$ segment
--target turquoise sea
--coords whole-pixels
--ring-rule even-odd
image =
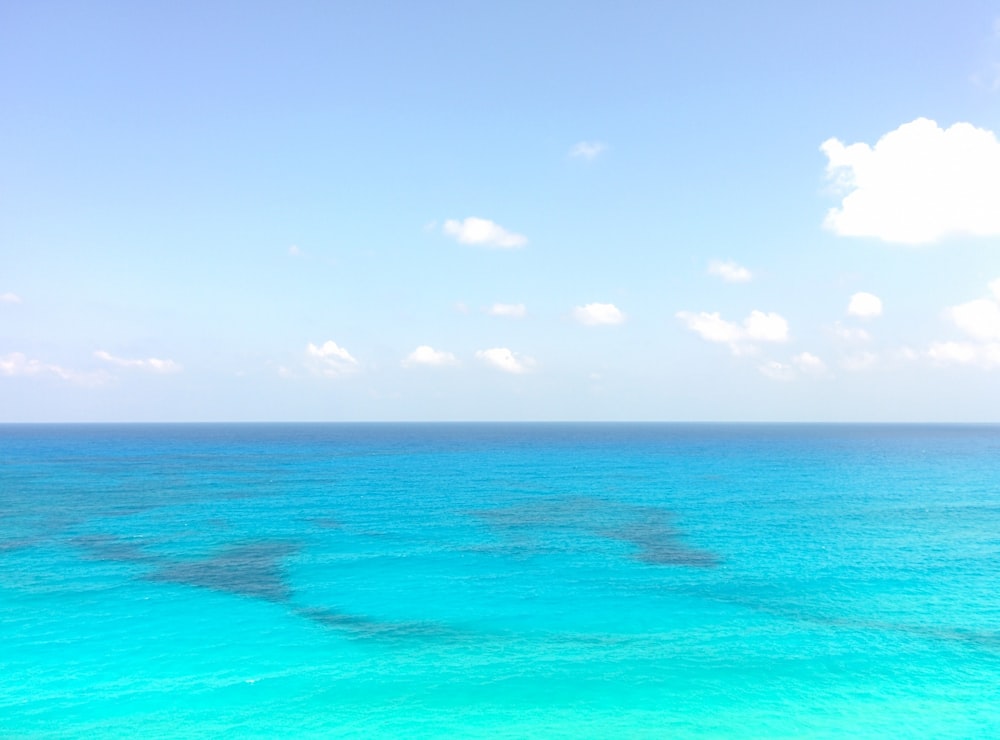
[[[510,737],[995,737],[1000,735],[1000,426],[938,425],[486,424],[0,425],[0,737]]]

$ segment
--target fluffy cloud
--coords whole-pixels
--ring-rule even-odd
[[[987,368],[992,368],[1000,366],[1000,343],[994,342],[984,343],[946,341],[933,343],[928,350],[927,355],[933,362],[940,364],[976,365]]]
[[[317,374],[332,378],[339,377],[352,373],[358,369],[358,361],[344,348],[339,346],[331,339],[321,345],[307,344],[306,353],[312,370]]]
[[[836,322],[833,327],[833,332],[838,338],[848,342],[867,342],[871,340],[871,336],[869,332],[862,328],[849,327],[843,326],[840,322]]]
[[[846,145],[834,137],[823,143],[820,148],[828,158],[827,173],[834,186],[844,193],[840,207],[830,209],[823,225],[839,235],[875,237],[887,242],[916,245],[929,243],[951,235],[1000,236],[1000,146],[993,132],[962,122],[943,130],[932,120],[919,118],[884,135],[873,147],[863,143]]]
[[[14,352],[4,356],[0,356],[0,376],[15,377],[38,377],[51,376],[66,381],[88,386],[100,385],[110,379],[105,371],[89,373],[81,373],[52,364],[44,363],[38,360],[29,358],[20,352]]]
[[[461,221],[450,219],[443,224],[443,232],[453,237],[462,244],[487,246],[499,248],[517,248],[525,246],[528,240],[525,236],[508,231],[491,220],[474,217],[468,217]]]
[[[995,299],[982,298],[952,307],[946,310],[946,314],[961,331],[974,338],[981,341],[1000,340],[1000,306]]]
[[[528,371],[535,363],[532,358],[516,354],[507,348],[492,348],[476,352],[476,357],[487,364],[502,371],[514,374],[522,374]]]
[[[589,161],[593,160],[606,150],[606,145],[598,141],[581,141],[574,145],[570,151],[570,156],[574,158],[584,159]]]
[[[848,315],[863,318],[873,318],[882,315],[882,303],[881,299],[873,294],[865,292],[859,292],[852,295],[849,301],[847,311]]]
[[[944,341],[932,343],[926,354],[931,361],[940,364],[978,365],[982,367],[991,368],[1000,366],[1000,279],[996,279],[987,284],[993,297],[977,299],[945,309],[945,316],[949,318],[959,330],[966,334],[972,340],[960,341]]]
[[[419,366],[428,366],[437,367],[457,364],[457,360],[454,354],[448,352],[436,350],[427,345],[420,345],[401,362],[404,367]]]
[[[518,318],[523,318],[527,315],[526,306],[523,304],[510,304],[496,303],[487,310],[488,315],[497,317]]]
[[[758,370],[764,375],[772,380],[787,381],[794,379],[795,373],[791,367],[778,361],[768,361],[758,366]]]
[[[826,373],[826,365],[819,357],[808,352],[802,352],[792,358],[792,364],[803,373],[815,375],[822,375]]]
[[[21,298],[16,294],[11,292],[8,292],[0,294],[0,303],[16,304],[21,302]]]
[[[702,312],[696,313],[685,311],[678,312],[676,316],[692,331],[698,334],[706,341],[728,344],[734,354],[741,354],[752,348],[754,342],[786,342],[789,338],[789,331],[787,321],[777,313],[769,313],[755,310],[740,324],[722,319],[718,312]]]
[[[138,359],[128,359],[114,356],[103,350],[94,351],[94,356],[108,363],[119,367],[142,370],[160,374],[167,374],[180,372],[182,368],[179,364],[169,359],[165,360],[156,358]]]
[[[743,283],[750,282],[753,276],[751,271],[733,261],[712,260],[709,264],[708,269],[709,274],[719,277],[726,282],[735,283]]]
[[[621,324],[625,319],[625,314],[613,304],[607,303],[592,303],[574,308],[573,316],[579,323],[589,326]]]
[[[845,358],[841,362],[841,366],[846,370],[853,372],[863,371],[872,368],[878,361],[878,356],[871,352],[865,351],[853,354]]]

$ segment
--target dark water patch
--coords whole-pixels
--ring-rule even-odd
[[[335,518],[330,516],[310,518],[305,521],[307,521],[320,529],[329,530],[341,530],[344,526],[342,522]]]
[[[147,577],[150,581],[166,582],[203,588],[222,593],[280,603],[285,603],[290,599],[291,591],[285,576],[283,560],[301,549],[298,544],[285,542],[263,541],[232,546],[208,558],[190,561],[172,563],[161,567]]]
[[[318,607],[302,607],[295,610],[295,613],[324,626],[347,634],[350,638],[377,640],[430,639],[455,638],[459,633],[455,630],[436,623],[417,620],[404,620],[400,621],[380,620],[369,617],[344,613]]]
[[[157,562],[156,558],[149,554],[142,545],[111,535],[101,534],[74,537],[70,540],[72,544],[82,549],[87,559],[122,563],[153,564]]]
[[[507,535],[543,530],[579,532],[629,545],[634,549],[633,559],[652,565],[694,567],[714,567],[719,563],[716,554],[686,545],[683,534],[673,523],[673,515],[667,510],[657,507],[636,505],[583,496],[564,497],[560,496],[501,508],[475,511],[470,514]]]

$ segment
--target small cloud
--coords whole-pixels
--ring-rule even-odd
[[[507,230],[491,220],[474,217],[468,217],[461,221],[451,219],[444,221],[443,232],[463,244],[474,245],[480,245],[499,248],[519,248],[525,246],[529,240],[524,236]]]
[[[614,305],[609,303],[592,303],[574,308],[573,317],[580,323],[587,326],[610,325],[622,324],[626,318],[624,313]]]
[[[727,261],[713,260],[709,263],[708,270],[709,274],[716,276],[729,283],[743,283],[750,282],[753,278],[751,271],[733,261]]]
[[[291,245],[288,249],[288,254],[293,257],[303,256],[303,251],[296,245]]]
[[[6,292],[0,295],[0,303],[13,304],[17,304],[22,302],[21,298],[17,294],[10,292]]]
[[[1000,146],[992,131],[961,122],[943,130],[934,120],[919,118],[883,135],[873,147],[863,142],[846,145],[835,137],[825,141],[819,149],[828,157],[827,175],[836,190],[843,194],[840,206],[828,210],[823,226],[841,236],[874,237],[886,242],[914,245],[928,244],[953,235],[1000,236]]]
[[[838,338],[848,342],[867,342],[871,340],[871,336],[869,332],[863,328],[847,327],[843,325],[838,320],[833,327],[833,332]]]
[[[321,345],[307,344],[306,354],[309,359],[310,366],[314,373],[332,378],[339,377],[355,372],[358,368],[358,361],[344,348],[339,346],[331,339]]]
[[[733,353],[739,355],[754,350],[753,342],[786,342],[789,338],[788,323],[780,314],[755,310],[740,324],[723,319],[718,312],[702,312],[696,313],[685,311],[678,312],[676,316],[691,330],[707,341],[728,344]]]
[[[847,310],[848,315],[863,318],[873,318],[881,315],[883,308],[881,299],[873,294],[865,292],[859,292],[852,295],[849,302]]]
[[[103,371],[92,373],[80,373],[52,364],[44,363],[36,359],[32,359],[19,352],[14,352],[4,356],[0,356],[0,376],[15,377],[37,377],[52,376],[65,381],[91,386],[102,384],[110,378],[107,373]]]
[[[454,310],[458,313],[464,314],[468,314],[470,312],[469,308],[467,304],[461,301],[456,301],[453,305]]]
[[[437,367],[452,365],[457,365],[457,360],[455,355],[449,352],[439,351],[427,345],[420,345],[401,362],[404,367],[409,367],[417,365]]]
[[[569,157],[591,161],[595,159],[607,149],[606,145],[598,141],[581,141],[574,145],[569,152]]]
[[[948,308],[945,313],[961,331],[974,338],[981,341],[1000,340],[1000,304],[994,299],[982,298]]]
[[[940,364],[976,365],[987,368],[1000,367],[1000,342],[981,343],[948,341],[933,343],[928,350],[927,355],[931,361]]]
[[[487,310],[488,315],[497,317],[516,318],[518,319],[523,318],[527,315],[526,306],[523,304],[511,304],[496,303]]]
[[[492,348],[484,350],[477,351],[475,355],[478,359],[495,368],[511,374],[523,374],[536,364],[532,358],[516,354],[507,348]]]
[[[772,380],[783,381],[789,381],[794,379],[795,375],[794,371],[790,366],[776,361],[768,361],[758,366],[758,370],[764,375]]]
[[[819,357],[808,352],[803,352],[796,355],[792,358],[792,364],[802,372],[807,374],[816,375],[822,375],[826,373],[827,369],[826,365]]]
[[[137,359],[130,359],[117,357],[103,350],[94,351],[95,357],[110,364],[123,368],[136,369],[161,374],[169,374],[181,372],[182,366],[170,359],[165,360],[157,358]]]

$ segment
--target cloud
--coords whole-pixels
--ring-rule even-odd
[[[833,329],[834,334],[841,339],[850,342],[867,342],[871,340],[871,336],[869,332],[862,328],[849,327],[843,326],[839,321],[834,324]]]
[[[127,359],[114,356],[103,350],[94,351],[94,356],[104,361],[119,367],[142,370],[160,374],[168,374],[180,372],[182,370],[182,366],[170,359],[165,360],[156,358],[138,359]]]
[[[493,348],[477,351],[474,355],[482,361],[502,371],[514,374],[522,374],[528,371],[536,363],[532,358],[516,354],[507,348]]]
[[[719,277],[726,282],[733,283],[743,283],[750,282],[753,278],[752,272],[733,261],[727,261],[713,260],[709,263],[708,270],[709,274]]]
[[[338,346],[333,340],[329,340],[318,346],[312,343],[307,344],[306,352],[312,370],[317,374],[332,378],[340,377],[352,373],[358,369],[358,362],[345,348]]]
[[[787,381],[794,379],[795,375],[794,371],[790,366],[776,361],[768,361],[758,366],[758,370],[764,375],[772,380]]]
[[[13,304],[21,303],[21,298],[16,294],[11,292],[8,292],[0,294],[0,303],[4,303]]]
[[[527,315],[526,306],[523,304],[510,304],[496,303],[487,310],[488,315],[497,317],[518,318],[523,318]]]
[[[615,325],[623,323],[626,317],[624,313],[614,305],[609,303],[592,303],[574,308],[573,317],[580,323],[587,326],[608,325]]]
[[[15,377],[26,377],[53,376],[65,381],[86,385],[98,385],[108,380],[109,376],[103,371],[92,373],[80,373],[52,364],[44,363],[38,360],[29,358],[21,352],[14,352],[4,356],[0,356],[0,376]]]
[[[718,312],[696,312],[680,311],[676,315],[690,330],[698,334],[706,341],[728,344],[735,355],[754,350],[753,342],[786,342],[789,338],[789,331],[787,321],[777,313],[767,313],[755,310],[740,324],[722,319]]]
[[[291,245],[288,249],[288,254],[293,257],[303,256],[303,252],[301,248],[296,245]]]
[[[946,341],[933,343],[928,350],[927,355],[930,360],[938,364],[948,364],[975,365],[987,368],[1000,367],[1000,343],[995,342],[983,343]]]
[[[826,373],[827,369],[826,365],[819,357],[808,352],[803,352],[796,355],[792,358],[792,364],[802,372],[807,374],[818,375],[822,375]]]
[[[443,224],[443,232],[454,237],[462,244],[487,246],[499,248],[517,248],[525,246],[528,242],[527,238],[523,235],[511,232],[490,220],[474,217],[469,217],[461,221],[450,219]]]
[[[993,299],[984,298],[975,300],[946,309],[946,314],[962,332],[980,341],[1000,340],[1000,305]]]
[[[965,123],[957,123],[945,130],[927,118],[919,118],[883,135],[873,147],[863,143],[847,145],[833,137],[819,147],[828,158],[827,174],[836,189],[843,193],[841,205],[828,211],[823,227],[843,236],[868,236],[888,242],[913,245],[927,244],[952,235],[1000,236],[1000,146],[993,132]]]
[[[571,148],[569,155],[570,157],[592,161],[605,151],[607,147],[604,143],[597,141],[580,141]]]
[[[457,365],[457,360],[455,355],[449,352],[439,351],[427,345],[420,345],[401,362],[404,367],[409,367],[418,365],[438,367],[452,365]]]
[[[881,299],[873,294],[865,292],[859,292],[852,295],[849,301],[847,311],[848,315],[863,318],[872,318],[880,316],[883,308]]]

